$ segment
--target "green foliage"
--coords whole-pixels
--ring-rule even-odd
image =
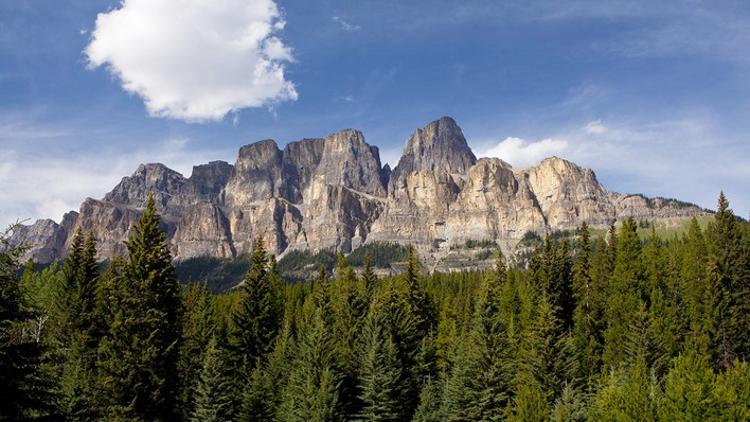
[[[96,393],[93,387],[95,383],[95,367],[99,342],[103,333],[103,324],[97,312],[96,296],[99,267],[96,257],[96,242],[91,234],[84,240],[83,232],[79,230],[74,237],[69,254],[64,263],[63,278],[54,288],[54,305],[52,309],[49,340],[55,350],[66,350],[65,354],[53,354],[53,371],[60,381],[59,390],[61,412],[70,420],[88,420],[96,416]]]
[[[280,327],[283,314],[282,296],[278,286],[272,278],[269,272],[269,260],[262,239],[257,239],[251,257],[251,267],[244,279],[241,298],[237,309],[233,317],[229,340],[235,355],[238,370],[247,375],[252,371],[271,349],[275,337]]]
[[[468,249],[491,248],[497,248],[498,246],[495,240],[487,239],[478,240],[472,239],[468,239],[463,244],[455,245],[451,245],[450,250],[463,249]]]
[[[239,284],[249,269],[250,265],[250,260],[248,256],[244,255],[235,258],[195,257],[175,263],[177,276],[180,281],[185,284],[190,284],[194,282],[200,282],[206,284],[211,291],[215,293],[227,291]]]
[[[360,357],[359,386],[360,393],[359,398],[363,406],[355,419],[365,421],[395,421],[400,420],[400,397],[402,392],[399,383],[401,379],[401,369],[393,339],[385,330],[381,316],[376,311],[368,315],[362,334],[362,352]]]
[[[150,195],[145,210],[126,243],[129,258],[112,272],[104,290],[104,302],[110,314],[109,328],[99,346],[98,372],[99,402],[105,418],[119,420],[125,419],[136,420],[171,419],[176,413],[177,388],[178,384],[177,368],[180,328],[179,324],[180,306],[178,286],[164,233],[159,229],[159,217],[156,212],[153,199]]]
[[[294,282],[299,282],[307,280],[321,267],[327,272],[331,272],[335,266],[336,260],[336,254],[329,250],[324,249],[314,253],[308,250],[293,250],[286,253],[278,262],[278,273],[285,279]]]
[[[364,266],[366,256],[369,256],[372,265],[378,268],[390,268],[391,264],[395,262],[401,262],[407,259],[407,248],[403,245],[391,242],[372,242],[367,243],[352,251],[346,258],[348,264],[356,267],[360,267]]]
[[[182,337],[178,363],[179,382],[179,408],[185,420],[193,413],[194,394],[197,390],[198,382],[205,365],[206,354],[210,348],[210,344],[215,335],[217,325],[213,302],[207,286],[202,283],[193,283],[183,290],[182,299],[184,314],[182,328]],[[214,343],[213,348],[219,347]]]
[[[8,235],[11,228],[0,236],[0,398],[0,420],[23,420],[50,415],[52,408],[48,385],[40,369],[44,350],[37,338],[25,328],[33,323],[34,314],[29,308],[22,294],[16,274],[23,248],[10,246]]]
[[[334,346],[334,342],[326,327],[324,318],[319,307],[313,311],[301,328],[302,333],[296,348],[287,385],[282,394],[282,401],[278,416],[280,421],[295,422],[319,422],[340,420],[342,416],[342,404],[339,399],[338,389],[340,385],[341,376],[336,366]]]
[[[194,407],[191,420],[197,422],[217,422],[231,420],[234,414],[233,404],[236,392],[234,387],[233,376],[226,351],[220,346],[220,336],[211,338],[205,352],[194,396]]]

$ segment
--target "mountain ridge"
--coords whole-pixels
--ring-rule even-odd
[[[307,138],[286,144],[282,149],[270,138],[240,147],[235,164],[217,160],[194,166],[189,178],[160,163],[142,164],[101,199],[86,198],[78,211],[67,212],[60,223],[45,219],[15,229],[11,242],[30,246],[26,256],[42,263],[63,258],[75,230],[92,231],[100,245],[99,259],[106,259],[125,252],[123,244],[149,193],[154,195],[175,260],[206,256],[222,258],[234,257],[249,251],[255,238],[261,235],[276,254],[297,249],[350,251],[373,240],[413,244],[426,259],[444,257],[451,247],[472,240],[492,240],[508,252],[528,231],[540,233],[550,230],[573,228],[584,222],[597,227],[628,217],[644,220],[684,218],[708,213],[696,205],[669,199],[615,193],[606,189],[597,179],[594,171],[558,157],[548,157],[535,166],[516,169],[500,158],[475,157],[456,121],[444,116],[411,133],[397,166],[381,165],[378,147],[367,143],[361,131],[346,128],[322,138]]]

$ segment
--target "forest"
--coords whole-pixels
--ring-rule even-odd
[[[152,198],[126,243],[128,255],[99,265],[94,236],[78,231],[64,262],[41,269],[20,261],[25,248],[11,246],[5,233],[0,252],[0,420],[141,421],[586,421],[701,421],[750,420],[750,224],[734,215],[723,193],[711,223],[702,228],[694,218],[687,233],[667,238],[638,236],[639,222],[628,218],[599,237],[584,224],[573,239],[547,236],[522,265],[496,251],[496,264],[492,270],[428,274],[410,246],[400,275],[377,278],[371,256],[356,257],[357,269],[341,254],[332,272],[323,267],[313,279],[289,284],[280,276],[276,260],[257,238],[242,285],[228,292],[214,295],[201,281],[181,285]]]

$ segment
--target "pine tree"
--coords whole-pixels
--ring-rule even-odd
[[[43,377],[40,368],[44,350],[42,344],[24,334],[23,327],[32,316],[24,302],[16,275],[19,259],[24,250],[19,247],[11,247],[8,237],[12,227],[0,236],[0,411],[0,420],[24,420],[49,415],[52,410],[51,399],[46,381]]]
[[[222,336],[219,334],[211,339],[206,350],[194,397],[195,402],[191,420],[195,422],[221,422],[233,419],[235,394],[234,383],[231,378],[233,375],[227,361],[229,357],[227,351],[220,345]]]
[[[713,392],[715,381],[715,376],[711,368],[708,358],[692,351],[685,354],[675,359],[673,367],[666,376],[664,382],[664,396],[659,402],[658,414],[660,420],[667,421],[679,420],[686,421],[699,421],[710,420],[715,415],[717,408]]]
[[[563,389],[560,397],[556,401],[552,410],[552,420],[556,422],[565,422],[586,421],[586,411],[584,399],[585,396],[581,395],[570,383],[566,383]]]
[[[718,375],[713,392],[713,402],[716,403],[716,420],[722,420],[745,421],[750,420],[750,363],[735,360],[726,370]]]
[[[287,378],[290,371],[293,358],[294,346],[290,322],[286,319],[284,325],[276,338],[273,350],[264,364],[254,369],[247,384],[243,389],[242,409],[237,420],[242,421],[274,421],[282,398],[282,393],[285,389]]]
[[[182,297],[184,313],[183,317],[181,346],[179,354],[178,371],[180,379],[179,392],[179,407],[185,420],[193,413],[194,394],[204,364],[205,356],[216,330],[216,319],[211,295],[205,283],[192,283],[186,288]]]
[[[657,401],[660,394],[654,378],[651,376],[644,360],[640,358],[631,369],[616,369],[611,371],[591,403],[588,414],[588,419],[598,421],[657,421]]]
[[[412,245],[407,248],[407,262],[405,270],[402,276],[407,288],[408,300],[417,319],[417,327],[423,338],[431,330],[436,316],[434,307],[426,293],[421,286],[421,281],[420,272],[421,264]]]
[[[372,268],[371,261],[369,254],[365,254],[364,263],[361,278],[364,283],[366,291],[368,295],[368,300],[371,300],[377,286],[378,279]]]
[[[366,421],[395,421],[400,420],[400,397],[401,389],[399,383],[401,379],[401,370],[397,355],[395,346],[389,334],[385,332],[380,316],[376,313],[370,313],[365,323],[362,335],[363,341],[363,348],[360,358],[359,383],[359,396],[362,406],[356,417],[357,420]]]
[[[469,341],[467,356],[469,371],[467,386],[469,400],[466,411],[471,419],[489,421],[502,419],[505,408],[511,396],[512,370],[512,356],[505,325],[500,316],[500,304],[501,290],[506,277],[506,268],[502,254],[498,253],[495,271],[487,275],[475,312],[475,319]]]
[[[301,330],[301,337],[297,344],[295,356],[291,365],[292,370],[282,396],[282,401],[278,416],[278,420],[286,422],[314,422],[337,421],[342,418],[342,405],[339,400],[338,390],[340,382],[340,377],[335,362],[334,343],[326,329],[325,323],[320,309],[315,309],[309,319]]]
[[[164,233],[159,228],[160,220],[155,208],[153,197],[149,195],[145,210],[126,243],[128,258],[120,268],[121,274],[108,281],[106,303],[111,319],[108,331],[99,345],[99,402],[103,407],[105,417],[109,419],[152,420],[170,420],[176,417],[178,343],[180,332],[180,300],[175,271]]]
[[[536,385],[532,384],[530,385],[522,385],[518,387],[518,391],[515,397],[513,410],[508,419],[509,421],[528,422],[540,422],[549,420],[550,416],[550,410],[544,392]]]
[[[256,241],[251,258],[251,266],[244,279],[242,298],[236,312],[233,317],[233,325],[230,334],[230,343],[233,348],[239,366],[244,374],[249,375],[258,362],[270,351],[275,337],[279,330],[284,307],[280,305],[280,293],[269,277],[267,252],[263,241],[259,237]]]
[[[424,385],[420,395],[419,405],[412,420],[415,422],[441,422],[447,419],[447,416],[443,413],[442,396],[443,385],[439,382],[429,378]]]
[[[577,254],[573,268],[573,293],[576,306],[573,317],[574,325],[574,337],[576,353],[580,363],[579,367],[581,371],[578,375],[589,387],[593,387],[592,382],[595,376],[599,374],[601,367],[602,339],[602,330],[601,321],[604,313],[601,304],[602,291],[592,276],[592,250],[588,226],[584,222],[580,230],[581,235],[577,249]]]
[[[750,358],[750,340],[747,335],[750,330],[750,250],[747,250],[747,242],[743,242],[741,230],[725,196],[722,191],[719,198],[719,202],[711,232],[711,258],[715,264],[718,277],[720,309],[717,324],[718,358],[720,367],[728,367],[736,356],[744,360]]]
[[[96,241],[91,233],[83,241],[83,233],[79,230],[74,237],[69,255],[64,264],[64,281],[57,291],[55,317],[57,321],[53,344],[56,349],[65,352],[60,358],[59,372],[61,388],[61,407],[68,420],[88,420],[95,417],[96,400],[94,388],[96,368],[95,367],[97,350],[103,331],[102,321],[98,317],[96,310],[97,304],[97,282],[99,274],[98,263],[96,259]]]
[[[690,332],[693,339],[710,336],[714,328],[714,322],[712,313],[715,306],[714,300],[716,289],[720,286],[714,285],[714,281],[709,276],[709,266],[708,253],[705,238],[696,218],[692,218],[688,232],[683,241],[684,246],[679,257],[679,269],[680,289],[682,293],[682,302],[686,315],[684,316],[685,324],[684,328]]]
[[[609,291],[606,314],[608,325],[604,334],[605,342],[603,359],[605,367],[612,369],[622,363],[625,357],[622,347],[642,295],[644,280],[644,272],[641,257],[641,244],[636,231],[638,227],[632,218],[624,221],[621,227],[619,237],[616,242],[617,248],[614,271],[609,284]]]

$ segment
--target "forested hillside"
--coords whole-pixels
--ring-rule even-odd
[[[36,271],[32,263],[17,277],[22,249],[9,247],[6,234],[0,260],[0,413],[2,420],[227,421],[515,421],[750,420],[750,225],[734,216],[722,194],[714,218],[704,229],[695,219],[686,233],[671,238],[639,237],[638,223],[629,218],[600,237],[583,225],[574,238],[545,238],[522,269],[508,264],[498,250],[493,271],[426,274],[410,247],[404,271],[396,277],[377,278],[369,257],[361,257],[365,268],[358,274],[342,255],[331,274],[322,267],[317,277],[300,283],[286,285],[261,238],[256,240],[242,288],[215,296],[200,282],[180,286],[152,198],[126,244],[127,257],[114,259],[100,272],[94,236],[78,231],[64,264]]]

